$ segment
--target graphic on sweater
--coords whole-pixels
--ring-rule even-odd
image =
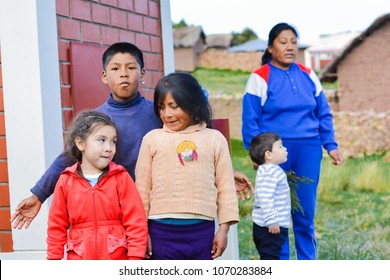
[[[178,155],[179,160],[182,165],[184,165],[184,162],[188,162],[199,159],[198,158],[198,155],[196,150],[197,148],[195,144],[193,142],[189,141],[183,141],[178,145],[176,150]]]

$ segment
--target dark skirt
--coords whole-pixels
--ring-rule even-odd
[[[154,260],[212,260],[212,255],[211,251],[214,237],[215,226],[215,222],[206,220],[199,223],[187,225],[175,225],[162,223],[154,220],[149,220],[149,233],[152,244],[152,254],[151,258]]]

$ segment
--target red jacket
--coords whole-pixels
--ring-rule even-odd
[[[66,243],[67,259],[142,259],[145,255],[148,236],[147,221],[142,202],[133,180],[123,167],[110,162],[108,174],[98,181],[93,188],[87,180],[77,174],[77,163],[63,171],[56,185],[50,211],[48,223],[47,251],[48,259],[62,259],[64,255],[64,247]]]

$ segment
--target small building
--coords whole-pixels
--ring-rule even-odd
[[[211,34],[206,36],[206,43],[207,49],[213,48],[214,49],[228,49],[231,45],[233,37],[233,35],[231,34]]]
[[[382,112],[390,110],[390,13],[377,18],[363,33],[357,37],[329,64],[320,72],[319,77],[321,82],[334,82],[337,80],[339,85],[338,94],[338,107],[340,111],[359,111],[372,109],[377,112]]]
[[[185,27],[177,28],[173,29],[174,49],[175,70],[179,72],[193,72],[198,65],[199,57],[200,53],[205,49],[206,45],[206,37],[203,31],[201,26],[193,26],[189,27]]]
[[[321,35],[318,39],[310,43],[310,47],[306,49],[305,53],[306,55],[306,65],[316,71],[319,72],[334,59],[335,59],[338,54],[342,52],[347,45],[355,38],[361,34],[361,32],[353,32],[350,31],[334,34]]]

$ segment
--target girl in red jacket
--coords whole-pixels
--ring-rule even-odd
[[[113,157],[116,151],[117,131],[115,125],[107,115],[96,111],[84,111],[79,114],[70,130],[65,149],[66,153],[78,162],[63,171],[56,185],[49,216],[48,225],[47,249],[48,259],[62,259],[64,255],[64,245],[66,245],[67,259],[71,260],[94,259],[142,259],[145,255],[148,235],[146,218],[140,197],[133,181],[128,173],[123,167],[112,162]]]

